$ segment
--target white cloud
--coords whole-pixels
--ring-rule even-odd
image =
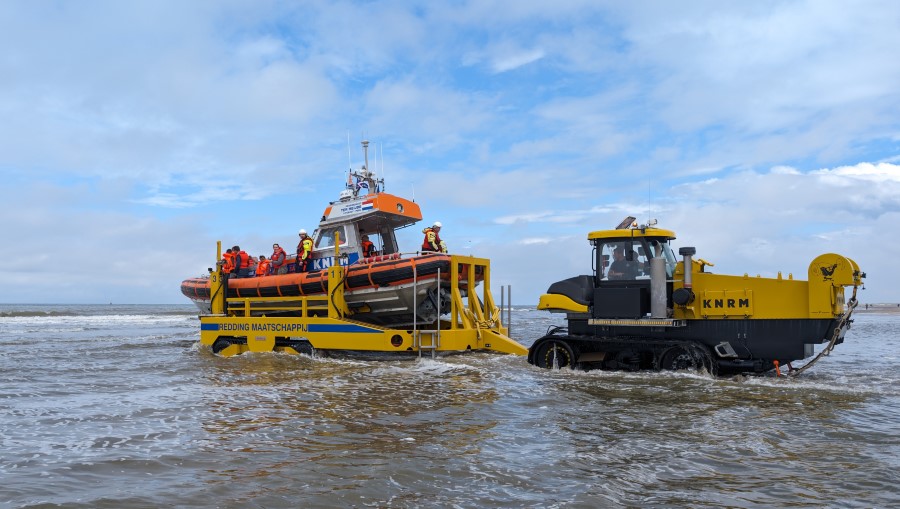
[[[854,181],[862,180],[879,183],[900,183],[900,165],[884,162],[875,164],[869,163],[862,163],[852,166],[843,166],[832,169],[822,169],[811,172],[814,175],[820,175],[827,178],[826,182],[835,183],[850,183]]]
[[[794,168],[787,166],[775,166],[769,171],[773,174],[799,175],[801,173]]]
[[[538,49],[519,53],[495,60],[493,63],[493,68],[494,72],[499,73],[510,71],[542,59],[545,55],[545,51]]]
[[[546,238],[540,237],[542,238],[526,238],[518,240],[518,243],[526,246],[540,244],[549,244],[554,241],[551,239]]]
[[[550,218],[557,214],[551,211],[544,211],[542,212],[518,214],[498,217],[494,220],[497,224],[508,225],[520,222],[531,222],[543,220]]]

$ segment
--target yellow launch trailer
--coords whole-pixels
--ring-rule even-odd
[[[276,352],[314,354],[320,351],[354,351],[434,354],[438,352],[458,352],[480,350],[522,355],[527,355],[528,349],[507,336],[509,328],[501,323],[501,313],[492,296],[490,288],[490,261],[484,258],[452,255],[449,279],[442,282],[449,287],[451,298],[449,319],[402,329],[389,328],[353,319],[353,313],[344,299],[345,268],[337,262],[329,268],[327,294],[307,297],[273,297],[227,298],[221,266],[210,275],[211,313],[201,315],[201,343],[220,355],[231,356],[247,352]],[[475,277],[476,271],[483,272],[482,296],[478,295]],[[467,274],[465,292],[460,287],[460,274]],[[217,255],[221,260],[221,243]]]

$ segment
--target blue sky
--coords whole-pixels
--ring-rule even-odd
[[[808,263],[820,253],[837,252],[855,259],[869,275],[861,302],[900,302],[900,276],[895,259],[900,250],[900,3],[890,1],[672,2],[531,1],[385,2],[273,2],[257,1],[0,2],[0,222],[5,230],[6,282],[0,303],[187,303],[178,290],[181,279],[202,274],[213,262],[216,239],[267,256],[273,241],[293,247],[298,228],[314,229],[325,206],[341,190],[349,163],[361,165],[360,139],[371,140],[370,166],[384,169],[388,192],[416,198],[428,221],[440,220],[450,251],[492,258],[493,286],[512,285],[513,302],[530,304],[554,281],[591,271],[587,232],[615,226],[627,214],[677,231],[676,247],[691,245],[721,273],[775,275],[779,270],[805,280]],[[418,230],[405,230],[402,240],[411,251],[420,241]]]

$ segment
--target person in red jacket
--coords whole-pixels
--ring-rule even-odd
[[[285,264],[286,258],[286,254],[279,244],[273,244],[273,252],[270,258],[270,270],[272,274],[283,274],[287,273],[287,267]]]

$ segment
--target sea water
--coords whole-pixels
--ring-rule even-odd
[[[359,359],[253,354],[223,359],[198,346],[199,323],[193,306],[52,306],[0,305],[0,507],[632,507],[900,507],[900,314],[858,313],[843,345],[801,377],[714,378],[698,373],[547,371],[528,365],[523,357],[481,353],[428,358]],[[523,306],[512,311],[512,336],[527,346],[563,318]]]

